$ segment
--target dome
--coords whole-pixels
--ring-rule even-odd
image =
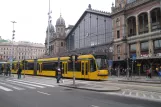
[[[59,25],[64,25],[65,27],[65,21],[61,16],[61,14],[59,18],[58,18],[56,22],[56,26]]]

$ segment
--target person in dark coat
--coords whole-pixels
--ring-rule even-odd
[[[17,72],[18,78],[19,80],[21,78],[21,74],[22,70],[21,67],[19,67]]]
[[[62,75],[62,71],[59,66],[58,68],[57,66],[56,71],[56,75],[57,83],[59,83],[60,78],[61,80]]]

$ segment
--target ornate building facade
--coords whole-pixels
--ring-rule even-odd
[[[22,41],[18,42],[14,42],[13,45],[13,59],[18,61],[26,59],[31,59],[42,58],[45,53],[45,46],[42,44],[28,42]],[[3,40],[5,39],[0,38],[0,60],[6,61],[10,59],[12,47],[12,42],[8,40]]]
[[[49,35],[49,53],[48,57],[54,57],[58,56],[63,55],[66,49],[66,43],[65,39],[67,34],[72,28],[73,26],[71,25],[67,28],[66,29],[65,21],[62,17],[60,14],[60,17],[57,19],[56,24],[54,29],[54,27],[51,22],[49,25],[49,27],[48,27],[46,31],[46,35],[45,46],[47,52],[47,44],[48,46],[47,42],[48,36]],[[48,29],[49,28],[49,32],[48,34]]]
[[[112,21],[114,42],[114,46],[115,50],[114,49],[113,60],[117,62],[118,62],[115,66],[115,67],[119,67],[123,69],[133,66],[134,66],[134,72],[137,74],[145,74],[146,70],[150,68],[154,70],[160,66],[161,62],[160,63],[161,55],[161,5],[161,1],[159,0],[115,0],[115,7],[113,4],[112,9]],[[128,58],[134,59],[133,60],[132,62],[127,61],[127,57]]]

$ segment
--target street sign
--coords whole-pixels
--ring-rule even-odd
[[[112,68],[113,62],[112,60],[108,60],[108,64],[110,68],[111,66]]]
[[[132,54],[132,60],[136,60],[136,54]]]

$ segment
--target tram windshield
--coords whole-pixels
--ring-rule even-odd
[[[99,70],[107,69],[108,65],[107,64],[107,59],[105,55],[97,55],[96,57],[95,55],[96,62]]]

